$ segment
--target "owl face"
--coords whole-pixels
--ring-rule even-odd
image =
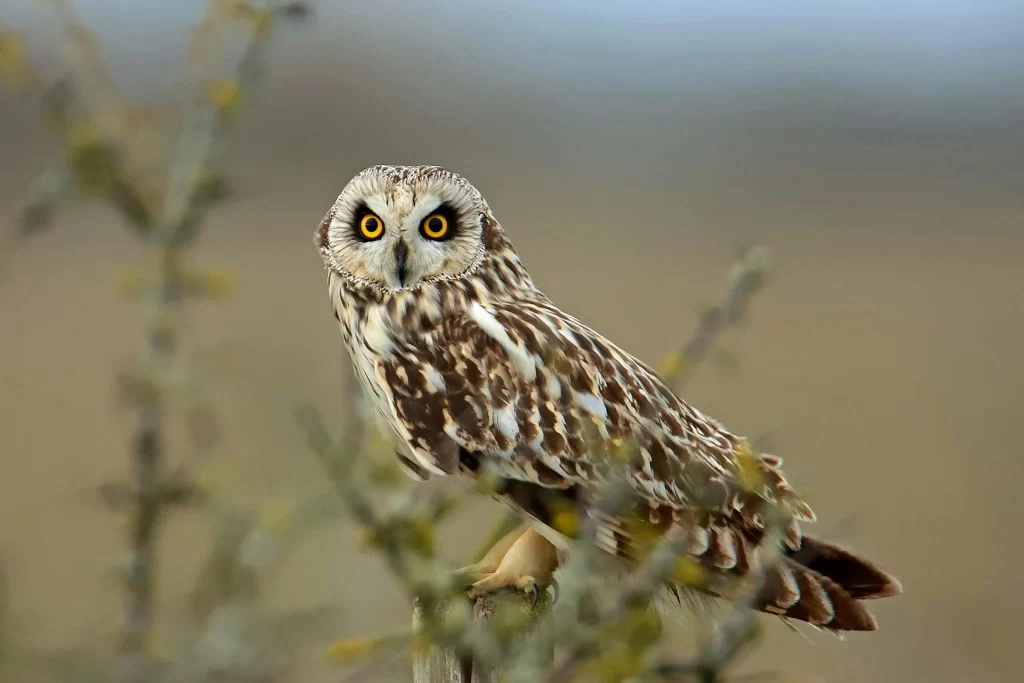
[[[425,282],[464,277],[474,270],[484,258],[484,228],[489,211],[479,192],[462,177],[439,167],[373,166],[356,175],[344,189],[325,219],[319,234],[321,252],[328,266],[358,283],[389,291],[415,288]]]

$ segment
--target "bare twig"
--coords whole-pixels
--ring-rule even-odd
[[[762,288],[771,265],[771,256],[768,248],[757,246],[745,251],[731,269],[729,282],[723,295],[717,303],[703,313],[697,328],[681,349],[666,359],[664,374],[666,381],[677,391],[688,381],[697,365],[705,359],[719,333],[727,326],[738,322],[745,315],[750,298]]]

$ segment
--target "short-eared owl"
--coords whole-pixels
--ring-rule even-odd
[[[874,630],[876,622],[860,601],[898,594],[901,586],[892,576],[851,552],[801,534],[797,520],[814,521],[814,514],[782,478],[779,457],[752,453],[745,442],[683,401],[646,365],[552,303],[535,285],[480,192],[461,176],[439,167],[376,166],[359,173],[343,190],[319,227],[316,240],[328,272],[330,299],[360,383],[407,471],[420,478],[461,472],[473,476],[487,460],[500,472],[499,493],[533,519],[533,527],[509,536],[479,568],[479,589],[516,584],[528,573],[549,575],[557,560],[549,542],[565,544],[553,515],[569,506],[579,506],[605,526],[598,536],[609,551],[628,559],[641,553],[628,522],[618,518],[599,519],[597,510],[587,507],[603,471],[594,460],[595,448],[630,441],[635,455],[629,469],[632,486],[642,502],[634,516],[659,533],[685,527],[689,557],[701,575],[724,579],[706,584],[707,592],[723,594],[717,587],[757,570],[763,556],[768,512],[782,507],[793,517],[784,534],[784,556],[769,569],[754,606],[764,611],[834,630]]]

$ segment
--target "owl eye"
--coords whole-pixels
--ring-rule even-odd
[[[440,213],[435,213],[426,218],[423,222],[421,228],[423,235],[430,239],[439,240],[444,238],[448,234],[449,228],[448,218]]]
[[[367,240],[375,240],[381,237],[384,229],[383,222],[375,215],[371,213],[367,213],[361,218],[359,226],[361,236]]]

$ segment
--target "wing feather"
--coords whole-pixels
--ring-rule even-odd
[[[635,441],[638,455],[632,475],[635,487],[654,509],[681,510],[695,505],[720,509],[745,526],[758,527],[757,511],[765,502],[788,504],[798,517],[813,519],[812,511],[795,495],[777,467],[779,459],[745,452],[756,466],[765,485],[755,495],[742,486],[745,442],[679,399],[649,367],[541,297],[532,300],[473,302],[465,314],[446,316],[428,336],[428,343],[407,345],[376,361],[378,376],[386,381],[395,416],[414,458],[436,472],[451,473],[457,468],[459,450],[493,461],[507,477],[551,487],[591,486],[598,482],[593,460],[594,446],[603,447],[623,438]],[[720,563],[730,564],[734,550],[723,536]],[[798,531],[791,544],[799,547]]]

